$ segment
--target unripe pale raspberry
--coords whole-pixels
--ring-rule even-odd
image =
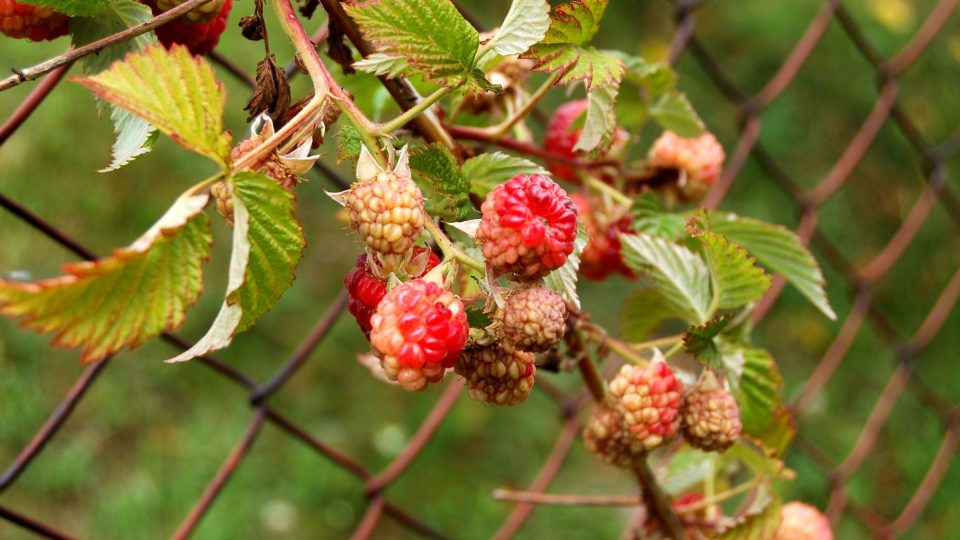
[[[578,271],[585,277],[592,280],[602,280],[614,273],[618,272],[629,278],[634,279],[638,276],[624,263],[619,234],[632,232],[632,220],[629,215],[622,216],[612,222],[594,213],[593,205],[589,199],[579,194],[572,194],[571,198],[577,206],[580,220],[584,225],[589,235],[589,240],[581,255],[581,263]]]
[[[417,278],[399,285],[384,296],[370,320],[371,327],[370,340],[388,379],[398,381],[406,390],[417,391],[424,389],[428,382],[438,382],[443,376],[446,368],[452,367],[466,343],[469,331],[463,304],[452,292],[434,283]]]
[[[656,169],[675,169],[679,175],[678,186],[682,197],[687,200],[695,200],[701,198],[720,175],[725,157],[724,150],[712,133],[706,132],[695,138],[683,138],[670,131],[664,131],[651,147],[648,157],[649,165]]]
[[[0,0],[0,33],[13,38],[23,38],[35,41],[51,40],[67,34],[69,29],[69,18],[65,15],[47,8],[20,3],[14,0]]]
[[[772,540],[833,540],[834,536],[828,519],[816,508],[803,502],[796,501],[785,504],[781,509],[781,522]]]
[[[277,154],[274,152],[261,158],[256,162],[247,166],[247,169],[260,171],[277,181],[280,185],[289,191],[293,190],[301,181],[300,177],[285,165]],[[233,202],[232,195],[229,185],[222,180],[211,187],[211,192],[215,198],[217,211],[226,219],[228,225],[233,226]],[[240,142],[231,152],[231,161],[236,162],[261,144],[265,138],[261,136],[253,136]]]
[[[536,369],[534,354],[515,350],[511,348],[496,345],[468,349],[461,354],[455,365],[455,372],[465,379],[470,397],[478,401],[505,406],[520,404],[527,400],[534,385]]]
[[[566,306],[562,297],[554,291],[543,287],[530,287],[515,292],[507,300],[503,308],[502,325],[505,340],[518,350],[532,352],[544,352],[557,344],[566,332]]]
[[[421,191],[409,176],[390,171],[380,171],[373,178],[357,181],[346,196],[346,206],[351,226],[356,230],[365,244],[375,251],[386,254],[403,254],[410,250],[423,231],[423,197]]]
[[[594,409],[583,431],[584,443],[587,449],[596,455],[605,462],[621,468],[632,468],[635,457],[641,455],[645,450],[643,443],[632,434],[624,425],[620,413],[615,409],[605,404],[601,404]]]
[[[353,315],[364,334],[368,339],[371,329],[370,318],[375,312],[380,302],[387,293],[387,280],[374,274],[371,270],[367,254],[365,253],[357,257],[355,267],[348,272],[344,280],[344,284],[349,296],[348,310]],[[412,259],[418,267],[407,274],[416,277],[421,277],[440,263],[439,258],[433,253],[422,247],[415,247]],[[421,258],[425,259],[423,265],[418,262]]]
[[[535,174],[531,175],[519,175],[490,191],[481,207],[482,217],[476,238],[481,243],[483,254],[489,266],[499,274],[510,274],[521,280],[533,280],[544,277],[553,270],[562,266],[573,249],[577,231],[577,220],[576,207],[561,187],[547,177]]]
[[[708,370],[699,384],[685,399],[681,413],[683,434],[690,445],[705,451],[724,451],[735,443],[739,437],[742,427],[738,406],[733,396],[721,386],[715,375]]]
[[[617,407],[623,418],[624,425],[641,441],[647,450],[652,450],[674,436],[679,428],[681,420],[679,410],[682,404],[681,383],[676,379],[672,369],[664,362],[655,362],[647,366],[625,365],[609,385],[610,392],[617,400]]]
[[[176,44],[181,44],[187,47],[193,55],[203,55],[213,51],[226,27],[227,18],[232,7],[232,0],[223,0],[219,9],[211,18],[207,11],[200,8],[208,9],[212,5],[221,3],[221,0],[215,0],[209,4],[195,9],[183,16],[155,29],[159,41],[168,48]],[[171,8],[160,7],[168,5],[173,6],[182,3],[182,0],[140,0],[151,8],[155,17]],[[197,21],[190,20],[192,15]]]

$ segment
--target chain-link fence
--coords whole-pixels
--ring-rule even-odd
[[[889,348],[886,360],[896,365],[882,389],[861,388],[858,398],[873,403],[866,417],[847,419],[861,425],[853,443],[840,457],[820,450],[817,439],[801,429],[791,451],[805,456],[824,476],[828,499],[826,514],[835,523],[845,517],[855,520],[869,537],[892,538],[905,535],[916,524],[946,476],[960,443],[960,411],[952,396],[942,396],[915,374],[927,347],[944,330],[960,298],[960,267],[953,273],[917,329],[900,328],[874,300],[874,294],[908,250],[933,211],[940,206],[955,227],[940,233],[953,238],[960,223],[960,202],[947,182],[950,161],[960,148],[960,128],[944,141],[928,141],[899,99],[902,75],[925,53],[954,14],[959,0],[939,0],[907,44],[889,58],[878,53],[840,0],[825,1],[769,81],[755,92],[740,88],[727,74],[708,43],[698,37],[695,15],[701,1],[676,2],[676,30],[669,54],[673,62],[688,54],[741,118],[740,136],[721,177],[703,204],[716,208],[748,162],[756,163],[772,183],[792,200],[800,217],[797,231],[835,275],[842,275],[849,286],[850,308],[840,313],[842,326],[790,406],[802,426],[805,415],[828,386],[859,335],[869,327]],[[318,438],[267,402],[299,371],[345,309],[346,297],[341,293],[281,369],[267,381],[261,383],[213,356],[198,361],[249,392],[251,418],[245,431],[173,535],[180,539],[190,535],[245,458],[267,422],[357,478],[363,485],[369,504],[353,535],[358,539],[371,536],[384,516],[422,537],[446,538],[448,534],[437,530],[385,494],[388,486],[404,480],[404,474],[452,409],[462,391],[462,382],[451,379],[402,452],[382,470],[375,471]],[[831,25],[836,25],[872,67],[878,82],[875,104],[827,174],[810,187],[804,185],[759,141],[765,113],[777,100],[781,100]],[[851,178],[880,131],[893,124],[909,143],[924,172],[925,184],[893,234],[867,262],[852,263],[843,249],[817,227],[823,211]],[[943,435],[925,473],[895,514],[875,509],[884,502],[851,496],[849,481],[875,457],[892,412],[906,393],[921,403],[923,413],[939,420]],[[590,400],[559,390],[542,377],[536,385],[556,402],[564,423],[549,454],[527,489],[529,500],[517,502],[494,537],[513,538],[541,500],[534,496],[547,491],[578,437],[580,409]],[[0,493],[11,487],[30,466],[40,466],[38,458],[112,360],[108,358],[87,367],[55,410],[0,477]],[[84,260],[97,257],[77,240],[14,200],[0,194],[0,206]],[[55,88],[69,69],[69,64],[48,74],[0,128],[0,145],[7,141]],[[26,509],[0,505],[0,518],[48,538],[73,538],[56,526],[56,516],[40,519]],[[757,322],[771,312],[785,286],[779,279],[755,312]],[[162,339],[184,349],[192,344],[173,334]],[[625,523],[624,537],[635,537],[635,519]],[[850,227],[857,227],[856,216],[847,216]],[[608,498],[610,504],[624,505],[621,499]],[[229,67],[230,62],[215,55],[214,59]],[[853,413],[841,410],[832,413],[841,416]]]

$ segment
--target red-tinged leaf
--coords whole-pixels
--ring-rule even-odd
[[[225,93],[222,85],[217,81],[213,68],[201,58],[192,56],[185,47],[176,46],[168,50],[158,44],[128,55],[123,61],[115,62],[109,69],[88,77],[78,77],[71,79],[93,90],[95,95],[147,121],[182,146],[211,158],[225,169],[229,162],[231,137],[223,128],[222,119],[225,103]]]
[[[21,326],[40,333],[54,332],[53,345],[70,348],[83,348],[81,363],[93,362],[127,347],[134,348],[153,336],[178,328],[183,322],[186,310],[196,302],[202,290],[202,265],[209,257],[211,238],[208,217],[202,211],[210,196],[204,194],[182,196],[155,225],[130,246],[116,250],[111,256],[94,261],[68,264],[64,276],[31,282],[0,280],[0,313],[13,317],[22,317]]]

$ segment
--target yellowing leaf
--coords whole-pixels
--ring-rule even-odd
[[[169,50],[159,45],[153,45],[140,52],[131,53],[122,61],[114,63],[110,68],[95,75],[72,79],[92,90],[95,95],[144,119],[185,147],[209,157],[225,169],[229,160],[231,139],[223,128],[222,119],[225,103],[224,87],[216,80],[213,68],[201,58],[192,56],[185,47],[176,46]]]
[[[294,215],[294,196],[274,180],[259,172],[241,171],[230,179],[234,212],[234,227],[233,242],[226,294],[220,311],[206,334],[189,350],[167,361],[172,362],[185,361],[228,346],[236,334],[250,327],[258,318],[269,310],[292,283],[306,243],[304,235]]]
[[[13,317],[24,317],[21,326],[37,332],[56,332],[52,345],[70,348],[83,347],[81,362],[93,362],[127,347],[136,347],[152,336],[178,328],[183,322],[186,309],[196,302],[202,290],[202,265],[209,256],[211,240],[208,217],[202,211],[208,200],[209,195],[186,195],[181,197],[155,225],[129,247],[116,250],[110,257],[67,265],[63,276],[32,282],[0,281],[0,313]]]

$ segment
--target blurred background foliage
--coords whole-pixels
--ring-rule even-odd
[[[243,391],[196,363],[170,366],[160,363],[175,351],[166,343],[155,341],[115,358],[61,433],[0,501],[89,538],[160,538],[172,533],[243,432],[251,414]],[[153,152],[115,173],[94,173],[108,163],[112,132],[110,121],[98,117],[88,91],[66,82],[0,151],[0,190],[61,227],[101,254],[131,241],[151,225],[182,190],[213,172],[210,164],[161,137]],[[402,480],[389,487],[390,498],[458,538],[488,538],[512,507],[488,496],[495,487],[526,487],[549,452],[562,423],[554,404],[539,392],[519,408],[499,409],[462,399]],[[197,531],[197,538],[342,538],[353,529],[365,509],[360,482],[269,425]],[[373,379],[354,359],[366,346],[351,317],[343,317],[304,369],[270,402],[322,438],[377,471],[401,450],[441,390],[413,396]],[[877,75],[834,21],[787,91],[764,112],[760,141],[795,180],[807,188],[822,180],[876,102]],[[359,248],[336,217],[337,207],[322,193],[333,186],[318,175],[298,189],[299,213],[310,242],[294,286],[256,329],[240,336],[220,357],[261,381],[277,369],[338,293]],[[870,260],[895,232],[925,184],[921,161],[896,127],[889,121],[841,191],[823,209],[818,227],[856,265]],[[824,507],[830,484],[803,451],[812,446],[838,462],[847,454],[874,401],[896,365],[896,356],[867,324],[812,411],[800,420],[801,439],[787,456],[798,480],[783,486],[784,495]],[[774,74],[822,3],[811,0],[733,2],[716,0],[697,10],[697,34],[736,84],[753,94]],[[9,464],[81,372],[76,353],[48,347],[47,338],[19,330],[9,319],[0,319],[0,465]],[[849,497],[890,517],[898,514],[922,478],[941,441],[944,425],[908,391],[897,403],[874,454],[849,483]],[[960,261],[958,226],[938,206],[902,258],[876,290],[875,302],[904,338],[915,331]],[[944,141],[960,124],[960,17],[955,16],[904,78],[899,99],[929,141]],[[788,289],[756,334],[782,365],[788,399],[796,394],[842,324],[824,319],[794,291]],[[670,3],[612,1],[597,43],[654,59],[664,59],[673,30]],[[931,10],[934,0],[851,0],[844,2],[873,45],[887,57],[903,46]],[[0,213],[0,271],[50,277],[75,257],[6,213]],[[617,538],[630,511],[618,509],[539,507],[521,532],[524,538]],[[799,209],[754,162],[748,161],[722,208],[795,227]],[[687,53],[679,62],[680,85],[730,154],[738,139],[739,115]],[[960,311],[956,311],[917,363],[917,377],[949,402],[960,396]],[[551,492],[631,493],[634,480],[592,458],[577,444]],[[960,468],[954,464],[909,538],[948,538],[960,528],[955,502],[960,493]],[[229,249],[228,230],[216,220],[217,245],[206,275],[207,295],[191,313],[181,335],[199,337],[218,309]],[[610,329],[618,327],[617,304],[628,281],[583,284],[586,308]],[[242,40],[235,24],[251,5],[237,1],[219,51],[253,74],[262,45]],[[1,67],[28,66],[65,50],[67,39],[38,44],[0,40]],[[248,88],[220,69],[229,97],[226,122],[237,140],[244,136]],[[371,79],[356,76],[346,82],[368,110],[387,117],[396,110]],[[843,321],[854,291],[822,257],[833,303]],[[510,2],[476,0],[464,3],[487,25],[497,24]],[[9,115],[34,85],[26,84],[0,95],[0,118]],[[838,538],[864,538],[868,533],[846,517],[838,527]],[[409,534],[385,519],[378,530],[379,538],[404,538]],[[563,387],[576,388],[577,376],[542,373]],[[0,520],[0,538],[22,538],[23,532]],[[548,111],[567,98],[557,89],[544,102]],[[291,59],[291,48],[272,40],[279,59]],[[958,159],[950,163],[948,184],[957,189]],[[306,76],[294,81],[295,97],[306,91]],[[336,162],[332,137],[321,149]]]

